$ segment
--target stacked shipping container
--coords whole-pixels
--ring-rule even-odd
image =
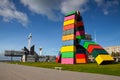
[[[92,41],[86,40],[81,40],[80,43],[81,47],[82,46],[87,50],[89,54],[93,56],[95,58],[100,54],[106,54],[107,55],[108,54],[101,46],[96,43]]]
[[[61,49],[61,63],[63,64],[67,64],[82,63],[86,63],[87,61],[86,53],[84,49],[83,51],[84,48],[78,47],[76,49],[76,45],[79,45],[79,41],[82,39],[85,39],[85,34],[84,27],[83,23],[82,18],[80,15],[80,12],[76,11],[74,11],[72,12],[68,14],[67,13],[64,19],[63,34],[62,38],[63,44],[62,48]]]
[[[75,59],[76,45],[75,47],[76,43],[76,39],[75,36],[76,36],[75,32],[77,31],[75,31],[76,25],[76,13],[75,15],[76,12],[71,13],[73,14],[66,15],[64,19],[63,34],[62,38],[63,44],[62,48],[61,49],[61,63],[64,64],[74,64],[75,63]]]
[[[75,54],[76,56],[75,61],[76,59],[76,63],[87,63],[87,59],[86,50],[80,45],[79,44],[80,41],[85,39],[85,34],[84,25],[82,19],[82,17],[81,17],[79,12],[77,10],[77,15],[78,13],[77,17],[77,21],[76,34],[76,41],[77,39],[76,43],[77,41],[76,46],[76,54]]]
[[[86,40],[84,26],[82,19],[81,15],[80,17],[80,12],[78,11],[73,11],[73,12],[66,14],[65,18],[64,19],[63,34],[62,39],[62,43],[63,41],[62,47],[56,61],[61,63],[63,64],[67,64],[82,63],[87,63],[87,57],[86,50],[91,56],[92,54],[98,64],[100,64],[105,62],[109,62],[113,61],[113,59],[101,46],[90,40]]]

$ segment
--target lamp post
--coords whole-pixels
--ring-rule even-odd
[[[13,51],[11,49],[11,63],[13,60]]]
[[[40,57],[42,54],[42,48],[39,48],[40,52]]]
[[[30,46],[32,37],[32,33],[30,33],[28,37],[28,49],[30,53]]]

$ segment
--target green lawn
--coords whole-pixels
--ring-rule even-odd
[[[104,74],[111,75],[120,76],[120,63],[113,64],[101,65],[97,65],[97,63],[92,63],[84,64],[80,64],[68,65],[56,63],[51,62],[53,63],[43,62],[24,62],[26,63],[22,62],[11,62],[9,63],[16,64],[24,65],[38,67],[49,68],[54,69],[54,67],[62,67],[64,71],[65,70],[73,71],[82,72],[93,73]]]

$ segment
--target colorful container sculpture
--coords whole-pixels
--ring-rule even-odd
[[[85,35],[84,25],[82,19],[82,18],[79,11],[74,11],[72,12],[71,12],[65,15],[63,26],[63,30],[62,43],[63,41],[62,48],[60,50],[59,55],[57,57],[56,62],[63,64],[74,64],[85,63],[89,62],[87,61],[88,57],[89,54],[93,56],[98,64],[104,64],[114,61],[114,60],[101,46],[94,42],[90,40],[86,40]],[[88,53],[88,54],[86,53],[87,51]]]

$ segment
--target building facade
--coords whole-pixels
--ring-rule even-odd
[[[120,52],[120,46],[118,45],[119,46],[114,46],[104,47],[104,48],[110,55],[112,52],[116,52],[114,53],[119,52]]]

